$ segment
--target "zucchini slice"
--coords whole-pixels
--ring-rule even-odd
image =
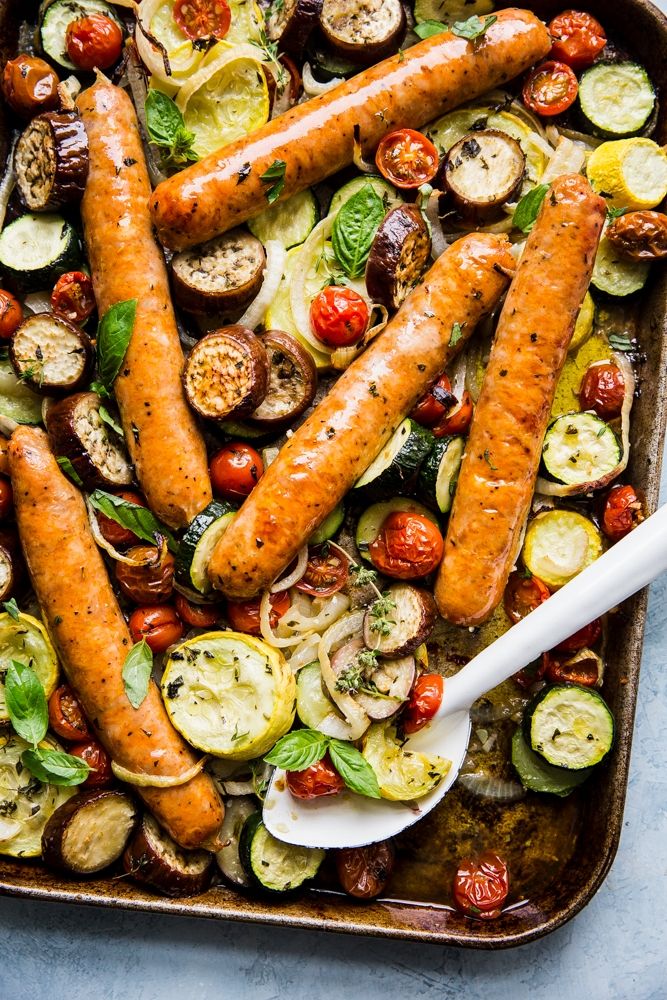
[[[592,286],[600,292],[610,296],[619,297],[625,297],[641,290],[647,281],[650,270],[650,263],[645,261],[632,261],[625,258],[617,248],[604,235],[600,241],[597,252],[591,279]]]
[[[249,796],[240,796],[229,799],[225,802],[225,814],[222,826],[220,830],[220,838],[226,845],[216,853],[216,860],[223,875],[228,882],[236,888],[247,888],[251,887],[251,882],[240,860],[240,838],[243,827],[247,819],[258,812],[257,800]]]
[[[337,214],[341,207],[352,197],[369,183],[382,200],[386,211],[402,204],[402,200],[396,189],[382,177],[374,175],[364,175],[352,179],[334,193],[329,208],[329,215]]]
[[[207,570],[211,555],[219,539],[225,532],[236,512],[232,505],[225,502],[214,500],[192,520],[181,540],[176,561],[176,573],[177,581],[187,587],[191,587],[203,594],[209,594],[213,589],[208,577]]]
[[[621,445],[611,427],[592,412],[573,412],[564,414],[553,421],[546,433],[542,453],[542,459],[546,470],[552,478],[567,485],[596,482],[615,469],[621,458]]]
[[[0,614],[0,723],[10,721],[5,699],[4,678],[12,660],[18,661],[31,667],[36,674],[48,699],[56,687],[59,673],[57,656],[43,624],[32,616],[19,612],[17,621],[7,612]]]
[[[264,249],[259,239],[239,227],[199,246],[188,249],[174,255],[171,262],[172,287],[175,300],[181,308],[194,314],[207,315],[218,312],[231,313],[241,310],[256,296],[262,284],[266,261]]]
[[[343,503],[339,503],[334,509],[325,519],[319,527],[313,533],[308,540],[309,545],[317,545],[333,538],[343,524],[345,517],[345,507]]]
[[[643,210],[656,208],[667,194],[667,152],[651,139],[638,137],[604,142],[591,153],[586,166],[586,173],[593,189],[604,196],[612,206],[629,210]]]
[[[263,755],[290,727],[295,716],[296,687],[294,675],[279,651],[257,638],[232,631],[205,633],[180,644],[171,652],[160,684],[165,705],[174,727],[195,747],[213,755],[236,760],[248,760]]]
[[[528,706],[524,718],[524,734],[531,748],[551,765],[577,771],[599,764],[609,752],[614,742],[614,721],[611,711],[600,694],[591,688],[574,685],[557,684],[547,687],[540,691]]]
[[[353,490],[370,489],[377,493],[389,493],[401,490],[410,490],[414,484],[422,464],[432,449],[435,440],[431,432],[410,418],[406,418],[399,426],[379,454],[355,484]]]
[[[545,582],[551,590],[561,587],[599,557],[603,548],[601,534],[592,521],[581,514],[570,510],[557,509],[540,513],[528,523],[522,554],[525,566],[534,575]]]
[[[33,119],[18,140],[14,158],[18,190],[22,200],[29,211],[39,212],[50,211],[81,200],[87,179],[89,160],[88,139],[82,120],[75,112],[61,112],[48,112]]]
[[[303,243],[320,219],[319,205],[311,189],[306,189],[281,202],[272,205],[256,216],[248,221],[248,229],[264,244],[271,240],[278,241],[287,249]]]
[[[452,505],[460,468],[465,448],[465,439],[459,436],[437,439],[430,454],[426,458],[420,472],[418,483],[419,493],[436,507],[443,514],[448,513]]]
[[[396,727],[390,722],[372,724],[363,738],[362,754],[375,772],[379,785],[381,797],[393,801],[413,801],[431,792],[449,772],[451,761],[438,756],[430,756],[414,751],[405,751],[396,739]]]
[[[594,134],[608,138],[621,138],[634,135],[642,130],[653,112],[656,100],[655,90],[644,68],[636,63],[627,61],[614,63],[600,62],[587,69],[580,78],[578,95],[580,111]]]
[[[324,691],[319,662],[312,662],[298,671],[296,686],[296,711],[300,720],[306,728],[317,729],[325,718],[333,713],[337,713],[337,708]]]
[[[398,511],[419,514],[426,517],[439,527],[438,521],[434,514],[418,501],[405,497],[396,497],[390,500],[375,503],[364,511],[359,519],[355,535],[356,545],[362,557],[368,560],[368,550],[370,543],[376,539],[385,520],[391,513]]]
[[[284,843],[272,836],[263,824],[260,813],[255,813],[246,820],[242,830],[240,844],[240,855],[242,863],[254,886],[273,892],[284,892],[298,888],[307,880],[315,877],[325,857],[325,850],[318,848],[301,847]]]
[[[28,292],[51,287],[62,273],[73,270],[82,257],[79,239],[73,227],[58,214],[35,214],[29,213],[21,216],[5,227],[0,236],[0,269],[6,277],[20,291]]]
[[[42,398],[33,392],[17,378],[10,361],[6,359],[0,361],[0,415],[5,416],[22,424],[39,424],[42,419]]]
[[[531,750],[524,737],[522,729],[518,727],[512,739],[511,756],[512,762],[517,772],[522,785],[527,789],[536,792],[549,793],[564,797],[570,794],[575,788],[586,780],[591,772],[590,768],[583,768],[576,771],[571,771],[561,767],[554,767],[546,762],[540,755]]]
[[[66,34],[68,25],[73,21],[94,13],[102,14],[121,27],[121,23],[113,7],[101,0],[52,0],[52,2],[43,4],[38,32],[40,47],[43,53],[60,66],[77,73],[79,68],[67,57]]]

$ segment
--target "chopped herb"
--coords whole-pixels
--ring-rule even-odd
[[[5,610],[10,616],[10,617],[16,621],[19,621],[20,613],[16,600],[13,598],[8,601],[2,603]]]
[[[515,227],[526,233],[530,232],[534,225],[545,197],[549,189],[549,184],[539,184],[520,199],[513,216],[513,223]]]
[[[83,482],[74,468],[69,458],[65,456],[56,456],[56,460],[65,475],[67,475],[76,486],[83,487]]]
[[[615,351],[624,352],[630,352],[634,349],[634,345],[631,339],[625,335],[611,334],[608,339],[610,347]]]
[[[449,341],[449,346],[452,347],[456,346],[463,336],[463,332],[461,324],[455,322],[452,327],[451,333]]]
[[[491,460],[489,451],[487,448],[484,452],[484,459],[489,466],[493,471],[497,471],[497,466],[494,465]]]
[[[483,20],[474,14],[464,22],[455,22],[451,29],[452,34],[468,40],[474,41],[483,36],[488,29],[497,21],[497,16],[493,15],[484,18]]]
[[[375,382],[371,382],[369,386],[369,392],[372,397],[377,398],[379,397],[379,393]]]
[[[260,177],[260,181],[270,185],[265,192],[265,196],[269,204],[273,204],[280,196],[284,187],[286,167],[287,165],[285,161],[276,159],[265,171]]]
[[[607,209],[607,220],[611,222],[627,213],[628,210],[627,207],[617,207],[609,206]]]
[[[350,567],[350,571],[354,574],[354,586],[363,586],[373,583],[377,577],[376,571],[362,566],[354,562]]]

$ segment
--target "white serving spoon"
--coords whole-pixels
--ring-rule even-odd
[[[442,706],[428,727],[408,739],[407,748],[444,757],[452,761],[450,770],[435,790],[413,803],[418,812],[401,803],[367,798],[345,791],[340,794],[307,801],[294,798],[285,786],[285,771],[276,769],[264,803],[263,820],[268,830],[280,840],[297,845],[328,848],[360,846],[392,837],[422,818],[439,803],[456,780],[467,751],[471,728],[469,710],[477,699],[565,639],[651,582],[667,569],[667,505],[663,506],[580,574],[474,658],[455,675],[446,679]]]

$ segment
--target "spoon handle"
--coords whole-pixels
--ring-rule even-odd
[[[546,601],[480,653],[455,675],[447,680],[445,697],[438,715],[448,715],[456,711],[469,708],[477,699],[547,651],[654,580],[667,569],[667,503]]]

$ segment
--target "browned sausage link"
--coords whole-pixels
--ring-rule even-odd
[[[384,331],[343,375],[311,415],[282,448],[214,550],[208,571],[214,586],[233,598],[249,598],[270,584],[371,463],[404,416],[462,346],[482,316],[490,312],[506,288],[515,266],[505,237],[475,233],[458,240],[437,260],[421,284],[410,294]],[[450,344],[453,326],[460,323],[463,335],[454,348]]]
[[[96,84],[79,96],[77,103],[89,138],[90,170],[81,210],[99,314],[120,301],[136,298],[138,302],[134,332],[115,386],[125,436],[137,476],[152,510],[173,528],[183,526],[212,499],[204,442],[183,395],[181,380],[183,357],[170,298],[164,262],[153,237],[148,209],[150,188],[134,109],[127,95],[100,76]]]
[[[563,366],[577,316],[590,279],[605,214],[605,201],[593,193],[587,181],[577,174],[557,178],[547,195],[533,230],[529,236],[516,275],[502,311],[469,436],[450,519],[435,594],[441,614],[453,623],[470,626],[484,622],[498,605],[517,554],[521,533],[529,510],[558,377]]]
[[[352,162],[354,126],[359,125],[363,147],[372,152],[385,134],[399,126],[417,128],[448,110],[515,77],[547,53],[552,43],[544,25],[529,11],[510,9],[497,12],[497,21],[474,43],[448,33],[440,33],[366,70],[323,95],[295,107],[247,137],[240,139],[161,183],[153,194],[152,207],[158,234],[164,244],[176,250],[200,243],[241,223],[266,207],[266,197],[270,184],[260,178],[276,160],[287,164],[281,200],[339,171]]]
[[[8,442],[4,437],[0,437],[0,474],[9,475],[8,446]]]
[[[151,682],[147,697],[137,710],[130,705],[120,673],[132,642],[89,527],[84,501],[74,486],[62,475],[49,449],[47,436],[37,428],[20,427],[14,432],[8,449],[19,531],[30,574],[46,626],[54,642],[68,680],[80,700],[99,737],[114,761],[133,772],[160,775],[180,775],[196,762],[192,752],[170,724],[156,686]],[[222,805],[209,776],[201,774],[183,785],[167,789],[147,788],[136,789],[162,825],[178,843],[187,848],[215,847],[223,816]]]

